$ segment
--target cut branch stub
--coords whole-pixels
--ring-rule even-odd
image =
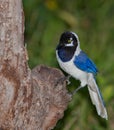
[[[63,117],[64,110],[67,108],[68,103],[71,99],[71,97],[67,90],[66,89],[66,82],[65,80],[61,80],[64,76],[62,72],[59,70],[54,68],[50,68],[45,66],[39,66],[35,68],[32,71],[33,86],[34,88],[33,102],[32,103],[37,105],[33,105],[31,109],[34,109],[35,111],[35,113],[32,113],[36,115],[36,119],[38,123],[39,127],[39,130],[49,130],[54,127],[59,119]]]

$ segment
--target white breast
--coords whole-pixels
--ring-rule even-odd
[[[83,87],[87,84],[87,82],[88,74],[85,72],[79,69],[75,66],[73,62],[74,58],[74,56],[70,61],[66,62],[62,62],[60,59],[59,57],[58,59],[58,55],[56,50],[56,57],[57,55],[58,62],[61,68],[66,72],[76,79],[80,80],[82,88]]]

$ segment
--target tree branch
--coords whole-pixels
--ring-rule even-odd
[[[28,58],[26,49],[24,46],[24,18],[22,4],[22,0],[1,0],[0,3],[0,46],[0,92],[0,129],[3,130],[41,130],[49,130],[54,127],[59,119],[62,118],[64,111],[67,107],[69,101],[70,101],[71,97],[68,93],[66,89],[66,85],[65,81],[59,80],[64,77],[60,70],[54,68],[50,68],[45,66],[40,66],[36,67],[31,71],[27,63]]]

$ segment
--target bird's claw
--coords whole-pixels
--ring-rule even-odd
[[[69,79],[70,79],[71,76],[69,74],[66,78],[66,81],[68,85],[71,83]]]
[[[58,80],[55,86],[57,86],[58,83],[66,81],[66,82],[68,85],[72,82],[69,81],[69,78],[72,76],[68,75],[67,77],[63,77],[59,79]]]

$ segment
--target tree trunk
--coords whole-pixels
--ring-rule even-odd
[[[28,58],[26,49],[24,46],[24,16],[22,4],[22,0],[0,0],[0,130],[49,130],[53,128],[56,124],[59,119],[62,118],[64,111],[67,107],[69,101],[70,101],[71,97],[68,93],[66,89],[66,83],[64,79],[64,76],[61,71],[57,69],[44,66],[38,66],[31,70],[30,69],[27,62]]]

